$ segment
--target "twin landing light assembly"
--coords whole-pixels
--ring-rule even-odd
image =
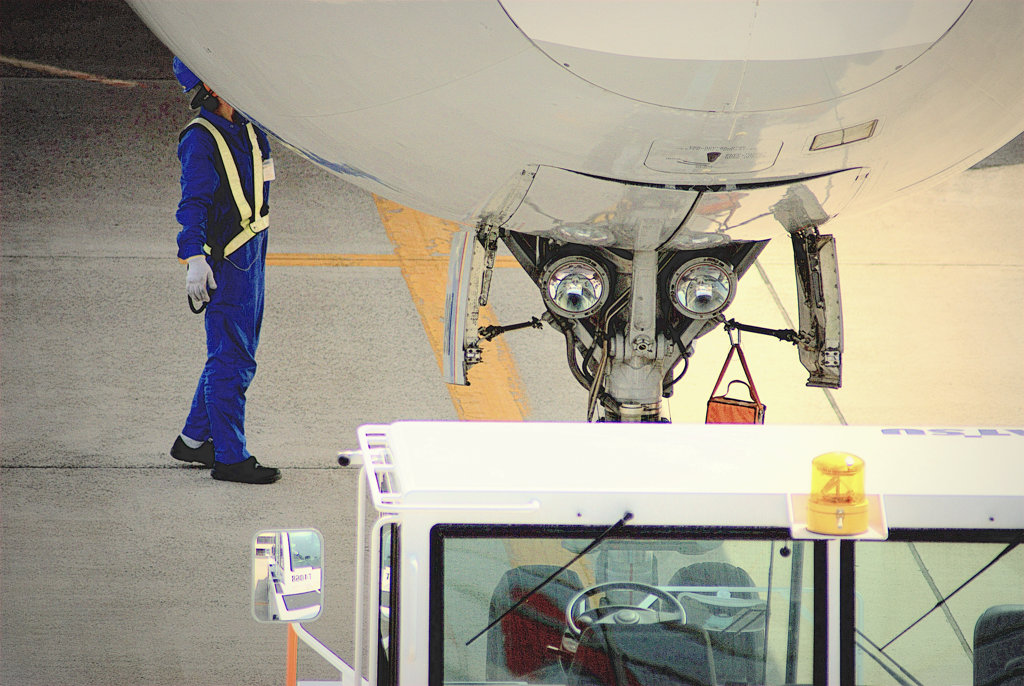
[[[611,290],[610,271],[601,262],[583,254],[572,254],[554,259],[545,267],[541,279],[543,296],[546,304],[558,315],[572,319],[580,319],[592,315],[604,306]],[[732,266],[716,258],[702,257],[687,262],[678,268],[669,281],[669,297],[673,306],[682,314],[696,320],[710,319],[726,309],[735,297],[737,280]]]

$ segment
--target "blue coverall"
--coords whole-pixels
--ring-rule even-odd
[[[256,371],[255,357],[263,315],[267,234],[266,229],[257,234],[234,252],[219,261],[208,257],[217,284],[206,310],[207,359],[182,433],[193,440],[213,440],[216,461],[225,464],[239,463],[249,458],[244,432],[245,394]],[[239,213],[225,177],[216,144],[210,132],[196,125],[186,129],[179,142],[178,153],[182,168],[181,183],[182,195],[175,218],[183,226],[177,237],[178,257],[183,260],[203,253],[203,243],[225,245],[239,230]],[[253,162],[251,146],[244,124],[233,123],[207,110],[198,114],[214,124],[224,136],[236,164],[242,188],[251,208],[253,201]],[[263,160],[270,158],[269,143],[265,134],[257,127],[256,132]],[[268,180],[264,185],[265,206],[269,195]]]

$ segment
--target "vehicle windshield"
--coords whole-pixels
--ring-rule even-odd
[[[855,606],[856,684],[895,685],[927,684],[931,686],[966,684],[992,686],[1024,683],[1024,546],[1013,540],[1000,542],[926,541],[919,536],[881,542],[857,542],[855,550]]]
[[[438,595],[432,590],[432,612],[443,620],[434,624],[431,639],[431,661],[442,665],[441,683],[610,684],[632,685],[741,683],[750,684],[811,683],[814,669],[813,544],[785,540],[786,532],[755,537],[701,538],[692,529],[648,530],[605,539],[536,592],[529,593],[589,545],[599,530],[582,537],[575,528],[572,537],[554,536],[540,528],[478,531],[470,527],[447,527],[434,538],[443,567]],[[497,623],[475,640],[471,640],[493,621]]]

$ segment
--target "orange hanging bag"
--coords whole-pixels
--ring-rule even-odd
[[[763,424],[766,407],[759,398],[742,350],[738,340],[731,347],[707,405],[706,424]],[[724,377],[735,352],[740,361],[747,381],[736,379],[728,382],[725,392],[721,395],[715,395]],[[732,384],[740,384],[747,387],[750,400],[745,400],[728,397]]]

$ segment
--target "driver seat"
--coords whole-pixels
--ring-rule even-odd
[[[507,615],[488,633],[486,655],[486,676],[488,681],[528,681],[532,683],[564,683],[564,677],[557,650],[561,645],[565,622],[565,611],[569,601],[582,587],[578,574],[571,570],[565,570],[516,609]],[[489,623],[493,621],[560,568],[552,565],[525,565],[508,570],[500,580],[492,594],[489,612]]]
[[[700,562],[679,569],[670,580],[667,586],[690,586],[733,587],[747,589],[726,592],[729,598],[746,602],[715,608],[716,593],[682,593],[680,599],[688,621],[708,629],[719,676],[726,683],[749,684],[762,683],[760,675],[765,652],[765,605],[757,592],[750,590],[756,585],[745,569],[723,562]],[[705,602],[698,601],[702,597],[708,597]]]
[[[566,683],[570,686],[606,686],[614,683],[623,686],[714,686],[717,682],[710,640],[707,632],[699,627],[668,622],[652,624],[622,624],[598,622],[588,626],[581,633],[577,650],[566,671]]]

